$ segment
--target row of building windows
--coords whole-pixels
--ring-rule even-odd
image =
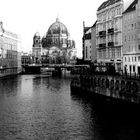
[[[129,20],[133,20],[135,17],[134,18],[135,14],[136,13],[130,12],[132,13],[128,12],[130,13],[128,14],[123,17],[124,19],[124,20],[128,21]]]
[[[128,34],[130,35],[125,35],[124,38],[124,42],[128,42],[137,40],[137,35],[135,34],[136,35],[130,34],[132,35]]]
[[[115,7],[104,12],[98,15],[97,14],[98,22],[102,22],[108,20],[109,20],[118,15],[122,15],[122,9],[120,6],[116,7]]]
[[[120,58],[121,56],[121,50],[119,49],[117,50],[113,49],[111,50],[102,50],[98,51],[98,58],[104,59],[108,58],[106,59],[111,59]]]
[[[120,29],[122,25],[120,24],[122,24],[121,21],[123,21],[119,18],[115,18],[115,19],[104,22],[98,23],[96,26],[96,32],[102,31],[106,31],[111,28],[114,28],[116,30]],[[119,23],[119,21],[120,21],[120,22]]]
[[[137,24],[135,23],[130,23],[132,24],[127,25],[129,24],[124,25],[123,30],[126,31],[131,31],[136,29],[137,28]],[[126,23],[127,23],[127,22],[126,21]]]
[[[68,43],[68,39],[64,38],[49,38],[46,40],[47,44],[67,44]]]
[[[2,50],[0,53],[0,60],[2,58],[13,59],[17,59],[18,56],[18,52],[16,51]]]
[[[16,45],[17,44],[17,40],[9,37],[7,37],[4,35],[2,36],[0,36],[0,42],[9,43],[13,45]]]
[[[17,45],[13,45],[8,43],[5,43],[1,42],[0,44],[0,48],[2,48],[6,50],[10,50],[17,51]]]
[[[136,61],[140,62],[140,56],[136,57],[137,56],[134,56],[130,57],[124,57],[124,61],[127,62],[138,62]]]
[[[126,71],[130,73],[135,73],[136,71],[136,66],[134,65],[125,65],[126,67]]]
[[[17,69],[2,69],[1,71],[0,69],[0,74],[10,74],[17,73]]]
[[[133,52],[139,50],[140,50],[140,45],[136,46],[138,45],[128,45],[130,46],[125,45],[123,48],[123,53]]]
[[[121,34],[114,34],[116,35],[111,35],[100,38],[101,37],[96,38],[96,43],[97,45],[102,43],[115,42],[115,44],[119,44],[117,43],[121,41]]]
[[[18,65],[17,61],[7,60],[6,59],[1,61],[0,59],[0,68],[2,66],[4,68],[10,68],[17,67],[17,63]]]

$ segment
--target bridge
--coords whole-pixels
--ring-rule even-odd
[[[38,73],[38,74],[42,72],[40,71],[46,68],[50,69],[50,70],[59,75],[61,73],[62,69],[69,70],[67,71],[72,71],[76,69],[76,70],[80,69],[78,70],[81,71],[81,69],[85,69],[89,67],[89,65],[80,65],[66,64],[31,64],[27,65],[22,65],[22,72],[25,73],[32,73],[30,74],[34,73],[32,74]]]

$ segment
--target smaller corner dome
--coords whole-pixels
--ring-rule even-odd
[[[58,17],[56,20],[56,22],[55,22],[50,26],[48,30],[47,35],[58,34],[64,34],[68,35],[68,31],[65,25],[59,21]]]
[[[38,33],[37,31],[34,35],[34,37],[40,37],[39,31]]]

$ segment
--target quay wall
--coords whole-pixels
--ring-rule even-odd
[[[103,97],[107,98],[110,100],[120,100],[126,102],[134,103],[139,104],[140,102],[140,80],[138,79],[131,79],[123,77],[117,76],[99,75],[78,75],[80,76],[76,76],[71,82],[71,92],[79,95],[83,94],[85,94],[81,96],[85,96],[85,97],[90,95],[93,96],[99,95]]]
[[[14,68],[10,68],[0,69],[0,78],[13,76],[16,75],[20,74],[21,72],[21,67],[16,67]]]

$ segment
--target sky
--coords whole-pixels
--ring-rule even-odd
[[[67,28],[70,34],[71,39],[74,39],[76,44],[77,54],[78,57],[82,57],[82,47],[83,25],[83,21],[85,22],[85,26],[91,26],[95,23],[96,19],[97,19],[96,14],[98,7],[106,0],[81,0],[83,1],[77,0],[1,0],[0,3],[1,7],[0,8],[0,19],[3,23],[3,26],[5,29],[17,34],[20,35],[22,43],[22,51],[27,52],[31,51],[32,49],[33,41],[33,37],[36,32],[40,32],[40,36],[44,36],[46,33],[51,24],[55,22],[57,17],[59,17],[60,22],[61,22],[66,25]],[[126,0],[124,1],[128,1],[130,0]]]

